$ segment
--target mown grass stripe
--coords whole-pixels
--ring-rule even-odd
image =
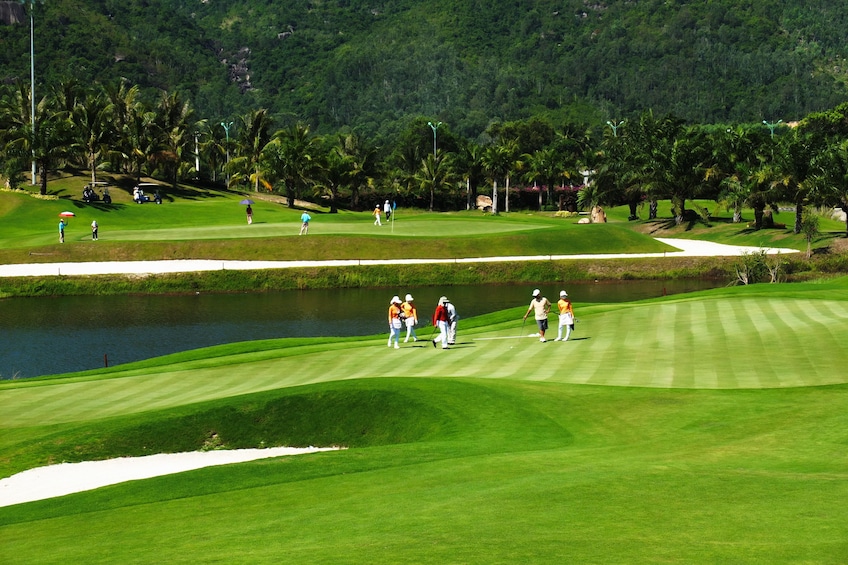
[[[700,370],[699,358],[701,346],[704,336],[702,335],[703,327],[695,322],[692,302],[675,302],[674,316],[672,324],[675,344],[672,350],[673,354],[673,363],[675,367],[673,386],[677,388],[691,388],[705,385],[702,383],[696,384],[695,373]]]
[[[676,338],[673,323],[676,307],[670,304],[662,304],[657,308],[656,318],[652,323],[656,331],[655,342],[655,349],[659,354],[654,361],[653,374],[649,386],[654,386],[666,388],[672,386],[674,379],[675,368],[673,364],[673,357]]]
[[[697,303],[701,318],[698,323],[702,334],[702,341],[701,348],[696,355],[694,360],[702,375],[697,379],[702,388],[719,388],[720,376],[715,351],[725,351],[727,348],[726,335],[719,319],[718,303],[713,300],[704,300]]]

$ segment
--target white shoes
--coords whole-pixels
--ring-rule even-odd
[[[395,349],[399,349],[399,345],[397,344],[395,344],[394,347]]]
[[[552,341],[562,341],[562,339],[558,337],[559,338],[556,338]]]
[[[540,340],[539,341],[543,343],[547,341],[544,337],[540,337]]]

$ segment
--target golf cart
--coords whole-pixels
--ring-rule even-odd
[[[133,190],[133,201],[137,203],[142,203],[151,201],[151,198],[145,192],[145,188],[154,190],[154,194],[152,200],[157,204],[162,204],[162,199],[160,191],[161,185],[154,183],[138,183]]]
[[[87,203],[96,202],[102,198],[96,192],[97,188],[102,188],[103,194],[102,199],[104,203],[109,204],[111,203],[111,197],[108,191],[109,182],[94,181],[96,182],[89,183],[84,186],[82,196],[82,200]]]

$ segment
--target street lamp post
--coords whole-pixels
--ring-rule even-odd
[[[233,123],[232,121],[228,122],[221,122],[221,126],[225,129],[226,141],[226,164],[228,169],[228,165],[230,160],[229,139],[229,130]],[[229,186],[230,180],[230,175],[227,169],[227,186]]]
[[[436,143],[437,135],[437,130],[442,124],[442,122],[438,122],[437,124],[431,123],[433,122],[428,122],[429,127],[433,130],[433,145],[434,149],[433,151],[435,159],[437,156],[437,141]]]
[[[29,0],[30,8],[29,12],[30,20],[30,46],[31,78],[31,123],[32,135],[35,135],[35,84],[34,61],[34,8],[35,0]],[[32,185],[36,185],[36,164],[34,154],[34,146],[32,149],[31,174],[31,179]],[[21,3],[26,3],[26,0],[21,0]]]
[[[774,136],[774,131],[777,126],[781,123],[782,123],[782,119],[776,122],[772,123],[770,123],[765,120],[761,122],[768,127],[770,131],[771,138],[775,137]]]
[[[196,131],[194,132],[195,152],[195,165],[196,175],[199,180],[200,177],[200,161],[199,146],[199,142],[198,140],[200,133]]]
[[[607,121],[606,123],[612,130],[615,138],[616,136],[617,138],[617,129],[624,124],[624,120],[614,123],[611,121]]]

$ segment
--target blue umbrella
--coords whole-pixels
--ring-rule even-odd
[[[244,199],[240,201],[240,204],[245,205],[251,205],[255,202],[253,200],[249,199]]]

